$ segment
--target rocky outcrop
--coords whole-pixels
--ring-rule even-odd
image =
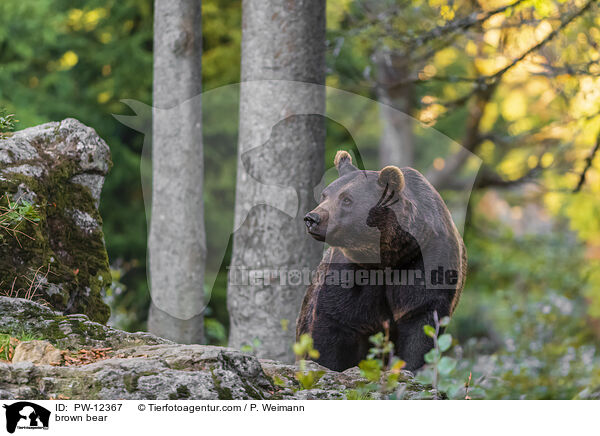
[[[0,297],[0,333],[11,334],[18,336],[25,334],[32,337],[46,340],[58,348],[65,350],[76,350],[84,348],[108,348],[117,349],[142,345],[171,344],[172,342],[147,333],[130,333],[108,327],[102,324],[90,321],[86,315],[64,315],[38,303],[19,298]]]
[[[199,345],[181,345],[144,333],[128,333],[89,321],[84,315],[63,315],[31,301],[0,297],[0,333],[34,336],[47,341],[63,351],[63,355],[75,354],[82,349],[98,348],[108,350],[103,358],[88,364],[53,365],[35,364],[20,357],[19,362],[0,362],[0,399],[48,399],[53,398],[86,399],[338,399],[353,397],[367,384],[356,367],[341,373],[328,370],[312,362],[308,363],[306,370],[319,372],[322,376],[311,389],[302,389],[296,378],[298,366],[258,359],[252,355],[228,348]],[[419,398],[427,389],[415,381],[410,373],[402,373],[400,387],[404,398]]]
[[[22,297],[26,294],[33,298],[45,301],[54,308],[64,313],[84,313],[97,322],[106,322],[109,316],[109,307],[102,301],[101,294],[110,284],[111,278],[98,207],[104,179],[111,165],[109,147],[93,130],[74,119],[66,119],[60,122],[48,123],[0,137],[0,208],[9,209],[11,204],[34,204],[29,219],[22,219],[18,226],[18,234],[0,234],[0,293]]]

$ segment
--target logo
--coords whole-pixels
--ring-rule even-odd
[[[51,412],[43,407],[33,403],[24,401],[2,406],[6,409],[6,428],[9,433],[14,433],[16,429],[48,429],[50,416]]]

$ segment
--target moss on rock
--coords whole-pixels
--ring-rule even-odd
[[[63,315],[39,304],[25,299],[0,297],[0,333],[8,334],[18,337],[25,335],[29,335],[38,339],[45,339],[60,349],[73,350],[78,350],[82,348],[102,348],[109,347],[116,351],[120,348],[146,344],[167,344],[171,342],[165,339],[159,338],[148,333],[130,333],[108,327],[102,324],[90,321],[88,317],[80,314],[70,315]]]
[[[0,241],[0,291],[22,297],[29,290],[36,290],[33,299],[45,300],[53,308],[66,314],[81,313],[98,322],[106,322],[110,314],[108,306],[102,301],[102,293],[110,286],[111,277],[98,206],[101,187],[111,164],[108,146],[92,129],[73,119],[68,119],[58,123],[50,123],[17,132],[9,138],[0,139],[0,195],[7,193],[11,201],[24,199],[34,204],[39,218],[38,222],[23,221],[18,230],[23,233],[17,238],[5,236]]]

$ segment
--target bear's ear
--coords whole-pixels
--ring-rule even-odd
[[[378,180],[378,184],[382,187],[386,187],[386,184],[390,190],[398,192],[398,193],[402,191],[405,185],[404,177],[402,171],[398,167],[394,166],[385,166],[380,172]]]
[[[337,170],[340,177],[353,171],[357,171],[359,169],[352,165],[352,160],[351,156],[348,152],[343,150],[338,150],[334,159],[334,164]]]

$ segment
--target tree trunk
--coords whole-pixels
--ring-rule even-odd
[[[153,140],[153,166],[152,210],[149,239],[149,261],[152,302],[149,315],[148,328],[151,333],[182,343],[203,343],[203,285],[206,248],[203,215],[203,158],[201,126],[201,0],[156,0],[154,31]]]
[[[380,166],[394,165],[399,167],[414,166],[414,151],[413,119],[409,116],[412,109],[414,89],[412,83],[398,83],[407,78],[409,69],[404,58],[392,53],[380,52],[376,55],[377,75],[377,94],[379,102],[385,105],[381,107],[380,118],[382,125],[379,152]]]
[[[325,0],[299,0],[291,2],[243,0],[242,45],[242,82],[240,102],[239,153],[237,179],[234,241],[228,290],[228,307],[231,320],[229,346],[253,345],[258,356],[290,362],[293,358],[292,347],[295,335],[295,323],[307,285],[306,272],[317,265],[322,255],[322,245],[306,235],[303,217],[315,204],[313,189],[323,175],[325,127],[324,116],[309,114],[324,114],[325,89],[317,86],[309,87],[293,82],[248,82],[260,80],[282,80],[324,84],[325,76]],[[264,204],[265,191],[275,186],[294,188],[298,197],[296,216],[291,217],[280,211],[289,209],[290,199],[281,199],[288,204],[280,210]],[[278,270],[280,275],[269,283],[240,284],[232,279],[232,274],[241,268],[249,270]],[[292,107],[303,107],[307,115],[289,116]],[[304,274],[299,281],[297,274]]]

